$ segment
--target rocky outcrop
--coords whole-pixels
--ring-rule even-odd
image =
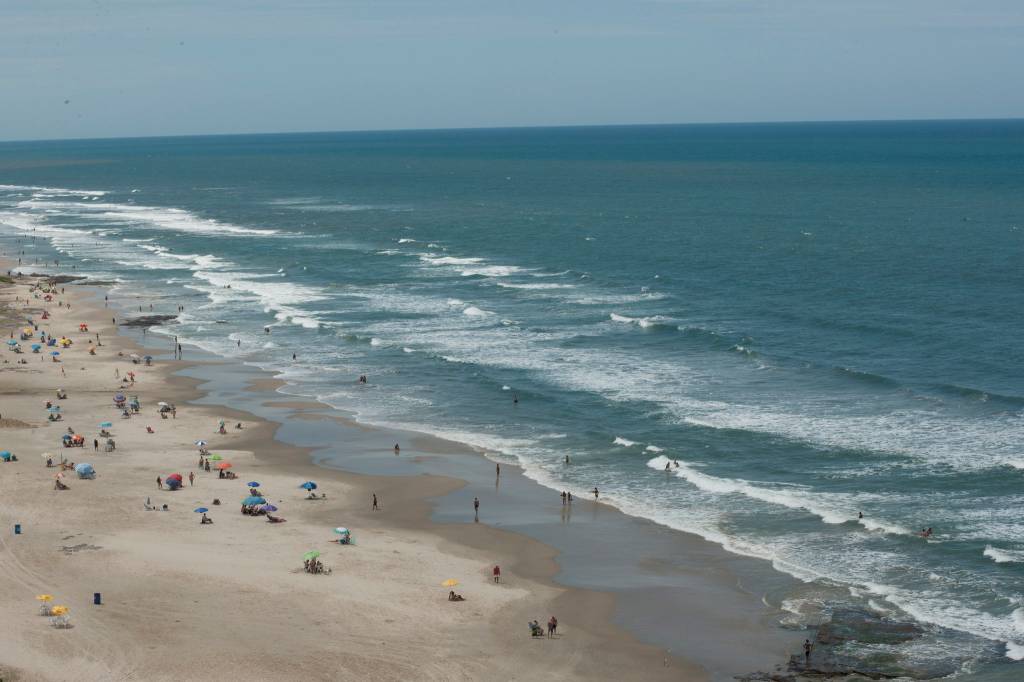
[[[176,315],[162,315],[157,314],[153,315],[146,315],[133,318],[120,322],[120,326],[129,327],[147,327],[160,325],[165,322],[178,319]]]

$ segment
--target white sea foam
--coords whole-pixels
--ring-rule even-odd
[[[402,238],[397,240],[397,243],[401,244],[410,243],[415,243],[416,241],[415,239],[409,238]]]
[[[987,545],[983,551],[983,555],[996,563],[1017,563],[1024,562],[1024,551],[1018,550],[1014,550],[1002,549]]]
[[[617,437],[613,440],[613,444],[618,445],[624,447],[631,447],[637,444],[636,442],[622,437]]]
[[[657,453],[663,452],[664,449],[654,445],[648,445],[644,448],[646,452]]]
[[[484,317],[488,316],[493,315],[493,313],[479,308],[475,306],[469,306],[463,310],[463,314],[468,316],[475,317]]]
[[[374,337],[370,339],[370,345],[376,347],[378,347],[384,345],[384,341],[378,338]]]
[[[504,288],[526,290],[548,290],[571,289],[577,285],[569,284],[540,282],[542,283],[522,283],[496,282],[497,286]]]
[[[430,265],[440,266],[449,265],[471,265],[483,262],[482,258],[467,257],[463,258],[447,256],[433,256],[428,254],[424,254],[419,257],[421,261]]]

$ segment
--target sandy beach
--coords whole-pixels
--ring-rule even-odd
[[[461,543],[449,533],[431,532],[427,499],[462,486],[459,480],[436,476],[380,477],[345,474],[312,465],[307,451],[273,441],[274,425],[230,409],[187,404],[199,395],[195,380],[169,376],[188,362],[134,363],[130,355],[149,353],[116,333],[113,314],[99,298],[69,285],[49,303],[30,288],[41,280],[25,277],[3,287],[4,323],[12,335],[31,317],[39,326],[20,354],[4,349],[1,447],[15,454],[18,461],[0,464],[0,571],[0,612],[8,630],[0,645],[0,675],[6,680],[387,679],[704,679],[701,667],[640,643],[610,622],[611,596],[553,585],[553,549],[520,535],[474,523]],[[251,480],[286,522],[277,524],[239,512]],[[42,453],[95,468],[95,479],[80,479],[73,469],[63,473],[67,490],[54,489],[59,467],[47,467]],[[199,469],[199,439],[231,465],[236,480]],[[39,611],[39,594],[53,594],[51,605],[68,606],[71,628],[56,628]],[[31,352],[40,332],[74,341],[53,361],[50,348]],[[556,637],[531,638],[526,623],[554,616],[559,619]],[[119,392],[140,398],[140,413],[124,419],[112,399]],[[316,549],[330,575],[304,573],[303,554]],[[300,483],[313,479],[327,500],[308,501]],[[156,482],[174,473],[183,474],[184,488],[172,492]],[[85,447],[62,447],[61,438],[69,429],[85,437]],[[116,450],[106,452],[98,424],[109,421]],[[333,543],[337,525],[352,529],[355,545]],[[450,578],[466,601],[451,603],[442,582]],[[160,418],[157,402],[176,405],[174,418]],[[61,421],[48,421],[47,401],[60,406]],[[377,512],[370,508],[374,492],[388,502]],[[213,524],[201,525],[199,507],[207,507]],[[491,581],[494,564],[502,566],[500,585]],[[227,434],[217,433],[221,420],[227,421]],[[89,354],[98,334],[102,344]],[[133,371],[134,383],[121,381]]]

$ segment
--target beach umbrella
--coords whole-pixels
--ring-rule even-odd
[[[66,615],[69,611],[68,607],[62,605],[53,606],[50,610],[50,615],[57,616]]]
[[[444,587],[453,587],[457,585],[458,585],[458,581],[454,579],[448,579],[440,584]]]
[[[259,482],[251,481],[246,484],[251,488],[257,488],[261,485],[260,484]]]
[[[261,511],[269,512],[273,512],[278,510],[278,508],[272,504],[265,504],[260,507]]]
[[[118,393],[114,396],[113,400],[119,402],[124,401],[125,397],[123,393]]]
[[[169,475],[168,475],[165,480],[172,480],[177,479],[175,480],[181,481],[183,476],[179,473],[173,473]]]
[[[218,461],[223,459],[221,455],[215,454],[213,454],[208,457],[209,460],[214,461]]]
[[[252,506],[266,504],[265,498],[258,496],[249,496],[243,500],[242,504],[246,506]]]
[[[205,513],[209,511],[208,508],[204,507],[199,507],[194,510],[195,513]]]
[[[129,357],[133,359],[138,359],[139,357],[139,355],[135,353],[131,353]]]
[[[318,558],[320,556],[320,552],[316,550],[311,550],[304,554],[303,557],[306,560],[310,560]]]
[[[167,402],[161,401],[156,404],[160,407],[168,407],[169,405]]]
[[[316,483],[311,481],[308,481],[298,486],[309,491],[314,490],[318,487]]]
[[[153,359],[153,356],[151,355],[145,355],[144,358],[145,360],[149,361]]]
[[[197,440],[196,442],[195,440],[195,445],[202,447],[207,445],[207,442],[204,440]]]
[[[57,351],[53,351],[49,354],[51,354],[51,356],[59,356],[61,352]]]
[[[109,422],[103,422],[99,424],[99,427],[104,429],[112,427],[112,423],[108,421]]]
[[[334,529],[334,532],[340,535],[346,535],[350,534],[350,530],[344,527],[339,527]]]
[[[8,451],[3,451],[1,452],[0,453],[0,459],[2,459],[6,462],[11,460],[12,456],[12,454]]]
[[[53,595],[47,594],[40,594],[36,595],[35,599],[44,602],[49,602],[53,600]]]
[[[54,456],[50,453],[47,452],[41,453],[41,458],[46,459],[52,459],[53,457]]]
[[[84,478],[95,475],[95,471],[92,465],[88,463],[80,463],[75,465],[75,470],[80,478]]]
[[[48,407],[48,411],[52,413],[56,413],[60,411],[61,407],[56,405],[49,408]]]
[[[18,341],[13,339],[11,339],[6,343],[10,346],[14,346],[17,345]]]
[[[34,343],[32,344],[31,345],[31,349],[35,351],[41,349],[42,345],[38,343]]]
[[[215,464],[216,469],[225,470],[233,466],[230,462],[226,461],[222,461]]]

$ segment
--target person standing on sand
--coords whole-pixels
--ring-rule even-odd
[[[478,517],[479,508],[480,504],[478,497],[474,497],[473,505],[474,507],[474,511],[475,517]]]
[[[593,492],[596,501],[599,497],[599,491],[597,487],[595,485],[595,487],[592,492]]]
[[[562,505],[565,506],[567,501],[567,495],[566,491],[562,491],[560,494],[561,500]]]
[[[94,451],[98,451],[98,439],[94,439]]]
[[[805,668],[809,668],[809,661],[812,649],[812,645],[809,639],[805,639],[803,646],[805,657]]]
[[[189,480],[190,486],[194,486],[194,472],[189,472]]]
[[[499,583],[501,574],[500,567],[499,565],[495,565],[492,572],[493,576],[494,583]]]
[[[162,489],[162,478],[159,476],[157,476],[156,480],[158,488],[158,489]]]
[[[375,493],[373,493],[372,498],[372,510],[376,511],[379,510],[378,499]]]

